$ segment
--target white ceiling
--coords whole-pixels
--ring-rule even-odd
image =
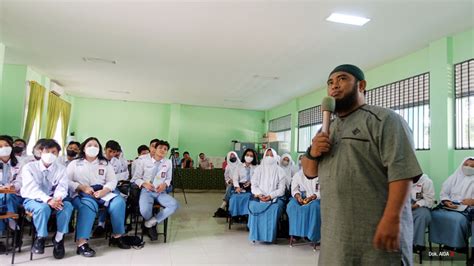
[[[474,27],[474,1],[434,0],[402,1],[375,0],[365,1],[192,1],[79,1],[1,0],[0,22],[1,28],[0,41],[6,45],[5,63],[26,64],[60,83],[69,95],[99,98],[166,103],[172,103],[261,110],[270,108],[322,86],[330,70],[338,64],[350,62],[368,69],[427,46],[433,40]],[[369,17],[371,21],[363,28],[327,22],[325,18],[332,12],[338,12]],[[82,60],[85,56],[118,60],[116,65],[87,63]],[[128,91],[129,94],[109,92],[111,91]]]

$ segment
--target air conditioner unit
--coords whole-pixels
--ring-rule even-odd
[[[61,86],[55,82],[51,82],[51,84],[50,88],[51,92],[58,96],[60,96],[64,94],[64,90],[62,86]]]

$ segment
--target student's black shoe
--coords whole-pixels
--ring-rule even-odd
[[[128,232],[132,230],[133,228],[131,223],[129,224],[127,224],[126,227],[126,232]]]
[[[228,216],[227,210],[226,212],[224,209],[220,208],[218,208],[216,212],[215,212],[213,217],[224,217],[224,218]]]
[[[3,242],[0,242],[0,254],[2,254],[6,253],[6,249],[7,251],[5,244],[4,246]]]
[[[64,237],[61,241],[57,242],[54,236],[52,240],[54,246],[53,253],[54,258],[59,259],[60,259],[64,258],[65,254],[64,241]]]
[[[37,237],[34,242],[34,243],[32,247],[32,252],[35,254],[44,254],[45,238],[41,237]]]
[[[109,246],[115,246],[120,248],[121,249],[129,249],[132,247],[126,243],[125,242],[123,238],[123,237],[116,238],[112,237],[111,237],[109,241]]]
[[[89,247],[88,243],[86,243],[79,247],[77,247],[76,253],[77,255],[81,255],[85,257],[94,257],[96,253],[94,250]]]
[[[152,226],[151,228],[148,228],[147,233],[151,241],[156,241],[158,238],[158,234],[156,226]]]
[[[93,234],[93,238],[97,238],[104,237],[105,235],[105,228],[101,226],[97,226],[94,231]]]

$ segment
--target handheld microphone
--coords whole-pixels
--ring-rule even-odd
[[[335,98],[328,96],[323,98],[321,105],[321,107],[323,115],[322,132],[329,134],[329,130],[330,124],[331,114],[335,111],[335,107],[336,103],[335,102]]]

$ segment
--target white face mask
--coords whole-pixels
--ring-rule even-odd
[[[268,156],[264,158],[263,157],[262,163],[265,165],[275,165],[277,162],[276,158]]]
[[[245,160],[247,163],[251,163],[253,161],[253,157],[249,156],[245,156]]]
[[[55,155],[52,153],[42,153],[41,155],[41,159],[43,162],[44,163],[49,165],[53,163],[57,159],[56,155]]]
[[[10,156],[12,151],[12,147],[8,146],[0,148],[0,157],[3,157]]]
[[[474,168],[469,166],[463,166],[462,170],[464,174],[464,175],[469,176],[473,176],[474,174]]]
[[[90,146],[85,148],[85,154],[90,157],[96,157],[99,153],[99,148],[94,146]]]
[[[284,160],[281,162],[282,166],[288,166],[289,164],[289,162]]]
[[[142,158],[140,159],[145,158],[149,156],[149,154],[142,154],[144,155],[140,155],[139,158]]]

